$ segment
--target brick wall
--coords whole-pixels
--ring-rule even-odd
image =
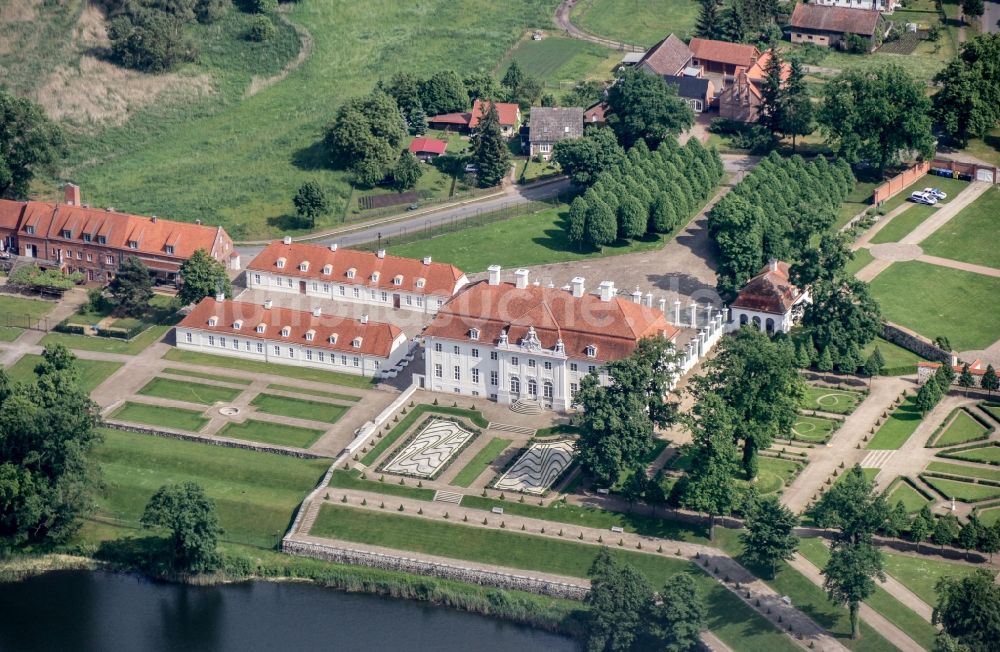
[[[892,178],[884,184],[876,188],[873,193],[873,204],[877,206],[888,199],[897,194],[926,174],[931,169],[931,164],[927,162],[921,162],[898,175]]]

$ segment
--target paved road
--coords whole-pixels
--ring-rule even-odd
[[[618,49],[639,52],[644,52],[646,48],[642,46],[631,44],[627,44],[593,35],[583,31],[572,24],[571,19],[571,12],[577,0],[563,0],[557,8],[554,18],[555,24],[567,35],[573,38],[583,40]]]
[[[985,34],[986,32],[995,33],[1000,32],[1000,2],[991,2],[987,1],[984,6],[984,14],[982,17],[982,30]]]

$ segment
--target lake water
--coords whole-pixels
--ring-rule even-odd
[[[135,576],[83,571],[61,571],[38,576],[19,583],[0,584],[0,652],[40,651],[107,652],[128,651],[243,652],[259,650],[278,651],[286,650],[383,652],[462,651],[490,652],[543,650],[557,652],[578,650],[573,640],[494,619],[408,601],[345,593],[308,584],[255,582],[211,587],[157,584]]]

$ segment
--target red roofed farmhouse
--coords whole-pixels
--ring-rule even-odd
[[[702,67],[706,73],[714,73],[726,75],[734,75],[739,67],[750,69],[762,55],[757,48],[751,45],[699,38],[692,38],[688,46],[693,54],[691,65]]]
[[[779,261],[771,261],[759,274],[751,279],[740,291],[737,298],[730,306],[730,327],[735,330],[749,323],[755,327],[770,334],[780,331],[787,333],[795,322],[801,315],[805,303],[810,301],[808,291],[802,291],[789,281],[789,264]]]
[[[412,153],[419,159],[423,161],[428,161],[446,153],[448,142],[432,138],[424,137],[419,137],[413,139],[408,149]]]
[[[421,260],[386,255],[385,250],[369,252],[340,248],[335,244],[328,246],[293,242],[287,239],[270,243],[247,267],[247,288],[304,295],[309,297],[366,304],[389,308],[401,308],[433,314],[468,282],[466,275],[453,265],[433,262],[429,256]]]
[[[790,38],[793,43],[811,43],[822,47],[843,45],[846,35],[854,35],[863,39],[869,50],[873,50],[880,45],[886,33],[886,21],[877,10],[800,3],[795,6],[790,23]]]
[[[428,124],[431,128],[445,130],[474,131],[478,125],[483,115],[489,110],[490,102],[486,102],[476,99],[471,111],[436,115],[428,118]],[[502,132],[506,137],[511,137],[516,133],[521,123],[521,114],[519,105],[515,103],[495,103]]]
[[[325,315],[318,308],[310,312],[274,307],[269,300],[261,304],[226,300],[222,297],[210,297],[202,300],[176,327],[176,344],[178,348],[252,360],[298,366],[323,368],[345,373],[373,376],[394,366],[406,353],[406,335],[398,328],[390,324],[368,321],[367,316],[357,319]]]
[[[120,263],[129,255],[137,256],[161,282],[174,282],[181,264],[197,250],[202,249],[230,269],[239,269],[240,261],[230,237],[223,228],[121,213],[110,209],[91,208],[81,205],[79,187],[69,183],[65,187],[66,202],[62,204],[0,200],[0,233],[5,249],[32,260],[41,267],[59,269],[68,273],[81,272],[88,281],[106,283],[114,277]]]
[[[673,341],[679,331],[668,323],[662,312],[618,295],[612,282],[601,283],[599,294],[586,294],[582,277],[573,279],[572,290],[549,288],[528,284],[528,270],[516,270],[516,283],[500,282],[501,268],[491,266],[488,280],[471,285],[446,304],[424,332],[427,388],[442,392],[486,397],[505,404],[525,399],[539,401],[549,409],[568,410],[581,378],[606,363],[629,356],[643,337],[664,337]]]

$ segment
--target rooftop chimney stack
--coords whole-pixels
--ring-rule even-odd
[[[225,300],[225,293],[220,291],[216,293],[215,297],[215,301],[218,303],[223,303]]]
[[[329,245],[329,250],[332,252],[336,252],[338,248],[338,244],[337,243],[333,243]]]
[[[312,313],[313,317],[319,318],[322,314],[322,308],[317,306],[313,308]]]
[[[777,259],[770,259],[768,265],[770,271],[774,272],[778,271],[778,263]]]
[[[360,323],[363,324],[367,324],[369,319],[369,318],[368,314],[362,314],[360,318]]]
[[[583,297],[585,293],[585,278],[577,276],[579,277],[575,277],[571,280],[572,292],[572,296],[578,298]]]
[[[263,305],[265,310],[269,310],[271,309],[273,304],[273,300],[269,298],[265,300]]]
[[[378,249],[377,252],[377,257],[380,259],[384,259],[386,255],[386,250],[384,249]]]
[[[81,206],[81,194],[80,187],[72,183],[66,183],[64,186],[64,197],[66,205],[75,206]]]
[[[423,259],[423,264],[426,265],[430,265],[432,262],[432,257],[430,256],[425,256]]]
[[[488,267],[489,277],[488,284],[492,286],[497,286],[500,284],[501,266],[497,265],[491,265]]]
[[[283,239],[283,244],[285,245],[289,245],[293,242],[291,236],[285,236]]]
[[[616,293],[613,281],[602,281],[599,285],[600,297],[601,301],[606,302],[611,302]]]
[[[150,219],[153,224],[157,223],[157,219],[158,219],[156,215],[152,215]]]
[[[527,288],[528,284],[529,276],[529,271],[523,268],[515,271],[516,285],[516,289],[523,289]]]
[[[643,295],[641,291],[638,286],[637,286],[631,295],[634,304],[641,304]]]

